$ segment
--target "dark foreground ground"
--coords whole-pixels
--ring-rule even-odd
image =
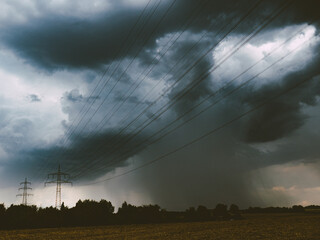
[[[292,214],[257,214],[245,215],[245,220],[233,221],[209,222],[181,223],[159,224],[131,225],[115,226],[93,227],[61,228],[43,229],[21,230],[0,231],[0,239],[43,240],[51,240],[70,239],[87,240],[106,239],[110,240],[117,239],[157,239],[161,240],[188,239],[198,239],[209,240],[213,239],[230,240],[255,240],[259,239],[278,240],[320,240],[320,214]]]

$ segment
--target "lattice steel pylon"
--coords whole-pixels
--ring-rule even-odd
[[[20,190],[18,191],[23,190],[23,193],[22,194],[18,194],[15,196],[22,196],[22,205],[28,205],[28,196],[32,196],[34,194],[28,194],[28,190],[32,190],[32,188],[27,186],[29,185],[27,184],[31,185],[31,182],[29,182],[28,183],[27,178],[25,178],[25,181],[20,183],[21,186],[23,183],[23,187],[18,189]]]
[[[54,183],[57,185],[56,188],[56,196],[55,207],[60,209],[61,205],[61,185],[65,183],[70,183],[72,186],[72,182],[69,181],[70,175],[66,173],[61,172],[60,165],[61,164],[59,164],[57,172],[48,174],[48,180],[49,180],[50,176],[53,180],[56,176],[56,179],[51,181],[46,181],[45,184],[45,185]],[[63,180],[62,178],[63,175]]]

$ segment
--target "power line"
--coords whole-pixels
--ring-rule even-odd
[[[118,106],[117,110],[112,113],[106,122],[104,122],[104,121],[108,115],[107,113],[104,118],[99,122],[96,128],[96,129],[102,129],[107,123],[110,119],[115,113],[115,112],[119,110],[122,105],[129,99],[132,94],[139,86],[142,82],[151,72],[156,65],[157,64],[153,64],[153,66],[149,69],[148,73],[146,69],[143,73],[141,73],[139,79],[144,73],[144,72],[147,72],[143,78],[140,81],[127,97],[126,97],[124,101],[121,102]],[[152,61],[152,62],[156,60],[159,61],[162,59],[162,58],[182,35],[186,30],[189,25],[193,22],[194,18],[193,21],[191,18],[191,21],[185,24],[184,30],[178,34],[177,33],[178,36],[171,42],[171,41],[174,37],[175,35],[173,35],[163,48],[163,49],[167,48],[166,49],[162,54],[161,52],[160,56],[159,58],[156,54],[154,57]],[[99,130],[98,130],[95,132],[93,132],[88,135],[88,137],[94,137],[95,136],[99,133]],[[132,90],[131,89],[134,85],[134,83],[133,83],[128,91]],[[167,45],[169,45],[170,41],[171,43],[170,46],[166,48]],[[93,136],[90,135],[93,133],[94,133]],[[199,10],[202,8],[198,9]],[[158,83],[160,82],[159,80]]]
[[[189,93],[203,81],[214,71],[218,68],[242,47],[254,37],[274,19],[277,15],[281,13],[284,8],[281,9],[263,25],[254,32],[253,32],[239,41],[238,45],[234,49],[230,51],[231,52],[224,57],[223,57],[221,61],[216,64],[213,68],[206,71],[199,78],[196,82],[192,83],[192,82],[182,91],[175,96],[173,98],[174,101],[172,101],[166,104],[160,108],[161,112],[154,116],[153,119],[148,119],[141,125],[141,129],[137,132],[133,134],[131,138],[133,138],[136,136],[152,123],[156,120],[180,100]],[[188,71],[178,78],[178,80],[184,79],[183,78],[189,70],[188,68]],[[207,54],[209,53],[208,51]]]
[[[103,100],[93,113],[86,122],[84,126],[82,128],[80,132],[80,133],[78,133],[76,137],[78,137],[83,130],[85,129],[90,122],[107,100],[110,95],[115,88],[128,70],[135,60],[138,55],[142,49],[144,45],[142,45],[139,51],[137,51],[135,55],[131,60],[129,64],[128,64],[126,68],[122,73],[120,77],[118,78],[117,79],[114,84],[111,88],[110,90]],[[114,70],[111,75],[110,75],[108,80],[112,79],[113,75],[115,74],[119,66],[119,63],[118,65]],[[159,6],[160,5],[160,1],[159,1],[152,13],[149,16],[150,19],[152,15],[153,15]],[[145,42],[146,43],[152,35],[154,33],[152,32]],[[164,18],[160,19],[163,20]],[[144,28],[140,29],[143,30],[143,29]],[[139,34],[141,33],[140,31]],[[136,37],[135,39],[137,39]]]
[[[205,54],[204,54],[197,60],[195,62],[192,66],[188,68],[186,72],[180,77],[179,78],[175,83],[175,84],[183,78],[187,73],[191,71],[192,68],[198,64],[201,60],[202,59],[208,54],[212,51],[212,49],[216,46],[232,32],[235,28],[239,26],[242,21],[244,21],[245,18],[249,16],[260,3],[262,1],[259,1],[251,8],[249,10],[245,15],[241,17],[239,21],[230,28],[223,36],[215,45],[211,47],[207,50],[206,50]],[[228,25],[227,23],[226,26]],[[135,136],[137,135],[136,133]],[[150,109],[150,106],[149,107]],[[141,117],[141,114],[140,115]]]
[[[114,85],[110,90],[106,96],[85,124],[75,138],[79,137],[80,133],[84,130],[90,121],[91,121],[98,111],[106,101],[108,97],[115,87],[119,82],[123,76],[126,71],[127,71],[134,61],[143,48],[143,47],[149,40],[154,33],[157,27],[158,28],[160,24],[164,19],[177,0],[174,0],[169,6],[166,10],[165,12],[158,22],[157,25],[149,35],[145,41],[130,62],[127,66],[125,71],[121,74],[120,78],[118,78]],[[153,15],[159,6],[161,1],[158,1],[158,3],[155,7],[151,13],[148,17],[149,18]],[[110,77],[111,79],[115,71],[115,70],[114,70]],[[83,119],[85,115],[81,118]],[[143,30],[143,29],[144,28],[140,29]],[[119,66],[120,65],[116,66],[119,67]],[[71,137],[71,136],[72,135],[68,136]],[[66,152],[66,151],[67,150],[63,151]]]
[[[141,80],[137,84],[134,88],[135,82],[132,84],[128,91],[128,95],[125,97],[121,99],[119,104],[114,106],[111,110],[111,114],[106,114],[104,118],[100,121],[97,127],[98,129],[100,124],[104,124],[103,125],[102,127],[106,125],[114,115],[123,105],[131,97],[134,92],[141,84],[147,77],[152,71],[156,65],[157,64],[153,64],[157,61],[161,61],[162,59],[171,48],[182,35],[186,30],[188,26],[192,23],[194,19],[189,19],[189,22],[185,24],[184,29],[184,30],[180,32],[173,42],[172,40],[175,35],[173,35],[167,43],[168,46],[170,42],[172,42],[170,45],[162,54],[154,56],[151,62],[151,66],[149,70],[146,67],[145,71],[141,72],[140,76],[137,78]],[[207,0],[203,2],[206,6],[208,0]],[[200,5],[199,7],[205,7]],[[201,8],[197,9],[201,11]],[[141,77],[144,75],[143,79]],[[147,72],[146,74],[144,73]]]
[[[211,71],[205,72],[204,77],[202,76],[196,83],[192,84],[191,84],[187,87],[187,91],[182,92],[176,99],[175,101],[165,105],[160,109],[164,109],[163,111],[151,120],[142,126],[137,132],[133,134],[123,143],[121,144],[125,144],[128,142],[136,136],[143,130],[148,126],[172,106],[180,99],[189,92],[202,81],[204,80],[206,76],[207,76],[218,67],[231,56],[237,51],[245,44],[255,36],[265,27],[276,17],[290,4],[284,4],[282,8],[281,8],[274,14],[267,18],[268,21],[251,33],[251,34],[240,41],[238,46],[219,62]],[[114,152],[118,148],[114,148]],[[182,80],[182,77],[178,78]],[[91,165],[93,164],[91,161]],[[183,77],[185,74],[184,72]],[[237,25],[240,23],[236,24]],[[209,52],[208,50],[207,53]]]
[[[221,93],[228,87],[236,80],[266,58],[267,57],[280,48],[286,43],[294,37],[292,36],[284,42],[254,64],[238,75],[221,88],[214,92],[187,111],[165,126],[154,133],[148,138],[132,147],[134,149],[134,153],[136,153],[159,141],[173,132],[180,128],[211,108],[220,102],[225,98],[233,94],[244,86],[248,84],[256,78],[265,72],[270,69],[275,65],[282,61],[291,54],[299,48],[309,40],[307,40],[303,43],[292,50],[288,53],[277,60],[263,70],[247,80],[242,83],[235,88],[225,94],[217,100],[213,102],[202,110],[172,129],[167,132],[164,131],[175,123],[207,101],[212,97],[216,97],[220,93]],[[83,172],[78,174],[72,177],[75,178],[81,176],[86,171],[90,170],[90,168],[86,168]],[[124,159],[133,153],[126,151],[128,152],[124,152],[124,156],[121,157],[121,159]],[[150,142],[150,138],[151,139],[159,134],[163,134],[161,136],[155,139]],[[119,158],[118,161],[111,161],[111,163],[119,162]],[[110,167],[109,163],[106,167]],[[104,169],[105,167],[101,168]]]
[[[91,107],[92,107],[96,100],[96,98],[94,98],[89,107],[85,110],[84,109],[87,104],[100,84],[109,70],[110,69],[110,65],[109,64],[107,68],[104,72],[101,77],[99,81],[93,90],[85,103],[75,119],[74,120],[68,129],[66,133],[62,142],[62,143],[66,143],[67,139],[71,137],[71,136],[74,132],[76,128],[78,128],[83,119],[83,118],[88,112]],[[142,18],[145,12],[150,4],[151,0],[149,0],[140,14],[134,24],[131,28],[129,32],[126,36],[122,44],[122,46],[126,46],[125,44]],[[111,78],[109,78],[103,85],[99,90],[98,97],[106,87]],[[121,54],[122,48],[119,48],[118,52],[115,55],[112,61],[112,63],[114,62],[117,57]],[[71,127],[75,124],[76,120],[82,115],[81,119],[79,121],[72,131],[71,132]],[[127,44],[127,50],[128,52],[130,48],[130,44]],[[131,44],[131,46],[133,45],[135,41]],[[43,172],[41,171],[36,171],[39,172]],[[117,67],[118,67],[120,63],[119,63]]]
[[[236,117],[225,123],[215,128],[195,139],[165,154],[137,167],[125,172],[106,179],[86,184],[82,184],[82,186],[92,185],[100,183],[114,179],[128,174],[138,170],[152,164],[161,160],[197,142],[209,136],[239,120],[251,113],[266,105],[273,100],[274,100],[286,94],[294,89],[311,80],[313,78],[308,78],[293,85],[285,90],[274,96],[257,105],[249,110],[244,112]]]
[[[128,70],[131,66],[137,57],[138,55],[142,50],[144,46],[149,40],[153,34],[154,34],[156,29],[160,26],[160,23],[164,20],[166,16],[177,0],[174,0],[170,6],[167,9],[164,14],[158,22],[156,26],[153,30],[149,35],[149,36],[141,46],[139,50],[140,51],[137,51],[135,55],[120,76],[116,81],[112,88],[110,90],[106,97],[103,100],[98,107],[87,121],[83,127],[82,126],[82,130],[84,130],[106,101],[111,92],[112,92]],[[152,11],[151,17],[153,15],[160,3],[160,0],[159,3],[155,9],[153,13]],[[81,132],[76,135],[79,136],[82,131]],[[113,74],[109,77],[112,78]]]
[[[98,88],[104,77],[107,73],[110,67],[110,65],[108,65],[108,67],[103,73],[100,79],[90,94],[90,96],[88,97],[86,102],[83,106],[74,120],[71,124],[65,136],[69,136],[69,131],[74,124],[76,119],[78,119],[83,112],[84,109],[90,98],[92,98],[94,93]],[[133,26],[130,30],[128,34],[126,36],[122,44],[124,46],[126,42],[139,22],[145,12],[151,1],[151,0],[148,1],[148,2],[142,11],[138,18],[135,22]],[[100,95],[102,91],[106,86],[110,79],[110,77],[100,89],[98,96]],[[87,112],[88,114],[88,109],[90,109],[95,102],[96,98],[94,98],[91,104],[87,109],[84,114],[85,116]],[[115,61],[116,57],[121,53],[121,49],[123,48],[119,48],[118,52],[113,59],[112,62]],[[79,119],[81,120],[77,123],[79,124],[80,123],[82,119]]]

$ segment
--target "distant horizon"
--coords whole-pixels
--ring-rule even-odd
[[[213,209],[217,206],[215,205],[221,204],[225,205],[229,208],[232,204],[238,206],[240,210],[247,210],[250,208],[263,208],[261,209],[270,208],[291,208],[294,206],[301,206],[305,208],[312,207],[312,206],[319,207],[320,209],[320,204],[316,204],[306,205],[296,204],[285,206],[274,205],[258,206],[254,205],[242,208],[236,203],[232,203],[228,204],[221,202],[217,203],[212,207],[209,207],[201,204],[190,206],[184,209],[170,209],[167,211],[184,211],[190,208],[191,207],[198,208],[196,207],[202,206],[206,207],[209,209]],[[163,209],[167,210],[167,208],[162,208],[162,206],[156,203],[147,203],[139,205],[134,204],[126,201],[124,201],[118,206],[114,206],[115,208],[115,212],[120,208],[122,204],[126,202],[128,204],[130,204],[139,207],[141,206],[156,205]],[[63,203],[65,207],[71,208],[75,207],[78,201],[82,201],[82,202],[87,200],[92,201],[98,202],[102,200],[110,201],[107,199],[78,199],[75,203],[74,205],[66,205],[62,200],[62,205]],[[29,204],[25,206],[34,206],[38,208],[51,208],[49,207],[57,208],[53,205],[45,206],[36,205],[31,203]],[[2,203],[7,208],[13,205],[18,206],[23,205],[25,204],[19,203],[12,203],[8,205],[4,203],[0,202],[0,206]],[[111,201],[110,202],[113,204]]]

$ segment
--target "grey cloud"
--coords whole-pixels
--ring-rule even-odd
[[[177,113],[182,113],[197,103],[201,98],[205,97],[210,94],[211,82],[208,72],[214,64],[211,56],[207,56],[200,61],[186,74],[170,92],[168,96],[171,101],[184,94],[186,86],[192,86],[201,80],[201,83],[192,88],[187,94],[183,96],[175,106]],[[179,68],[173,72],[172,77],[169,81],[173,82],[181,78],[183,72],[188,70],[192,65],[193,61],[201,56],[201,50],[204,45],[208,47],[213,44],[214,41],[210,42],[206,40],[199,44],[188,54],[187,59],[184,64],[182,68]],[[184,44],[182,43],[176,48],[172,58],[172,65],[176,59],[189,49],[194,43],[187,42]],[[207,75],[206,79],[201,79]]]
[[[307,117],[302,111],[303,106],[302,103],[309,105],[313,105],[316,103],[316,99],[320,94],[320,85],[319,78],[320,71],[319,67],[320,61],[320,56],[316,55],[312,62],[302,70],[291,73],[284,77],[284,79],[279,79],[273,83],[269,84],[258,89],[246,91],[243,101],[243,103],[252,106],[260,103],[265,99],[283,91],[298,82],[309,79],[310,81],[284,96],[273,101],[253,114],[247,123],[246,131],[246,140],[249,142],[261,142],[272,141],[287,136],[296,130],[304,124]],[[319,51],[319,47],[315,47],[315,51]]]
[[[110,63],[113,59],[136,56],[143,43],[143,50],[151,49],[156,45],[155,40],[168,33],[179,31],[186,22],[192,15],[192,11],[197,8],[199,2],[189,0],[185,1],[180,0],[176,3],[164,21],[154,33],[154,28],[159,20],[166,10],[170,2],[160,4],[159,10],[148,21],[144,27],[143,34],[139,34],[139,30],[132,35],[130,39],[135,39],[132,43],[126,44],[123,50],[122,42],[140,13],[141,9],[131,8],[123,6],[117,10],[85,19],[55,15],[49,15],[40,19],[32,18],[25,23],[14,25],[10,24],[1,31],[2,42],[30,63],[49,70],[65,68],[91,68],[102,67],[102,64]],[[208,3],[195,22],[189,26],[190,30],[196,32],[206,30],[211,22],[218,21],[216,25],[221,26],[220,20],[224,22],[235,20],[249,8],[256,1],[229,1],[216,1]],[[317,16],[315,2],[310,0],[299,3],[290,8],[289,12],[276,22],[273,27],[279,27],[284,25],[309,21]],[[248,22],[255,23],[257,18],[263,18],[268,9],[273,9],[279,5],[278,1],[270,1],[259,8]],[[247,24],[237,30],[245,33],[249,30]],[[152,12],[153,2],[146,13]],[[146,19],[144,17],[141,22],[145,23]],[[143,26],[139,23],[137,29]],[[128,46],[129,50],[125,50]]]
[[[27,149],[34,144],[32,140],[34,140],[34,132],[36,125],[34,122],[27,118],[14,118],[10,112],[7,117],[0,119],[2,122],[0,134],[0,141],[1,145],[7,153],[18,152],[22,150]],[[9,120],[5,118],[10,117]]]
[[[85,170],[86,174],[81,176],[81,179],[92,180],[108,171],[113,171],[115,168],[125,166],[129,163],[125,161],[133,154],[138,154],[133,147],[138,143],[143,141],[145,137],[141,136],[137,138],[135,142],[129,143],[114,151],[117,144],[125,141],[131,136],[127,134],[118,135],[114,129],[113,131],[105,132],[101,134],[93,134],[89,135],[85,134],[80,136],[71,135],[72,144],[68,146],[38,147],[23,149],[13,155],[11,161],[0,164],[11,172],[15,172],[12,177],[19,175],[27,175],[32,176],[32,180],[35,181],[43,179],[47,173],[57,170],[57,162],[61,162],[64,171],[68,171],[71,175],[73,177]],[[94,167],[92,167],[92,163],[94,163]],[[17,165],[21,166],[17,169]],[[36,170],[34,166],[38,166]],[[128,156],[124,158],[123,156]]]
[[[41,99],[38,95],[34,94],[30,94],[28,97],[31,102],[41,102]]]
[[[137,96],[130,96],[132,97],[128,97],[127,100],[129,103],[133,103],[137,104],[141,103],[138,98]],[[120,102],[124,100],[124,97],[122,96],[120,96],[120,92],[115,98],[115,99],[113,100],[118,101]]]
[[[78,89],[74,89],[69,92],[67,92],[65,93],[63,98],[65,98],[69,101],[73,102],[82,101],[83,99],[83,98],[82,94],[80,94]]]

